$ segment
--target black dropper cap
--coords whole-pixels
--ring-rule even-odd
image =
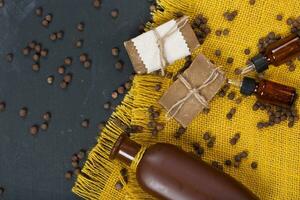
[[[269,68],[268,66],[268,62],[266,57],[262,54],[258,54],[258,55],[252,58],[251,61],[254,64],[256,72],[259,73],[260,73],[268,69]]]
[[[256,83],[255,79],[247,77],[244,77],[244,78],[241,85],[240,92],[240,93],[248,96],[252,94],[255,91],[256,87]]]

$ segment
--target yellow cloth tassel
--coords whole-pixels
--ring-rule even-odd
[[[181,147],[186,151],[192,151],[192,143],[197,142],[206,149],[202,159],[207,162],[215,160],[222,163],[227,159],[233,159],[234,155],[244,150],[249,152],[248,158],[244,160],[239,168],[229,167],[224,167],[224,171],[245,185],[263,200],[300,200],[300,194],[300,144],[300,123],[296,123],[293,129],[288,128],[285,122],[270,128],[259,130],[255,127],[258,121],[267,121],[268,117],[265,111],[252,112],[252,105],[256,101],[255,97],[244,98],[241,104],[237,105],[234,101],[216,96],[210,104],[211,109],[208,115],[199,114],[187,129],[180,139],[175,139],[174,135],[180,125],[174,120],[166,121],[165,112],[157,102],[161,95],[165,92],[172,82],[171,78],[161,77],[153,75],[144,75],[134,77],[132,89],[112,116],[98,139],[98,143],[90,152],[87,160],[73,188],[73,192],[86,199],[93,200],[99,199],[104,200],[137,200],[154,199],[139,188],[135,175],[135,170],[129,169],[129,181],[120,192],[115,189],[115,183],[120,180],[120,171],[123,167],[118,162],[109,160],[109,153],[119,135],[124,132],[123,126],[139,125],[145,128],[142,132],[133,134],[131,138],[145,147],[158,142],[172,143]],[[235,68],[244,66],[247,59],[257,54],[257,43],[260,38],[267,35],[271,30],[284,36],[289,34],[290,28],[284,21],[289,17],[298,17],[300,8],[300,0],[256,0],[255,5],[250,5],[248,0],[159,0],[158,4],[165,10],[153,13],[154,24],[148,24],[148,28],[164,23],[174,17],[174,13],[179,12],[189,16],[193,19],[200,13],[208,18],[208,24],[213,31],[207,38],[203,45],[192,54],[195,55],[201,52],[212,60],[226,72],[229,78],[239,78],[234,73]],[[300,68],[299,61],[295,61],[296,67],[295,73],[289,72],[286,66],[272,67],[266,72],[266,78],[277,82],[296,87],[299,94],[300,78]],[[151,136],[151,131],[147,126],[149,119],[148,108],[152,104],[156,110],[162,110],[158,122],[165,124],[165,128],[155,137]],[[212,148],[206,148],[206,142],[202,139],[204,131],[210,131],[216,138],[216,145]],[[230,22],[226,21],[222,14],[227,11],[238,10],[238,14],[234,21]],[[174,73],[184,65],[184,60],[180,60],[167,68],[165,72]],[[236,146],[230,145],[229,140],[236,132],[241,132],[241,137]],[[237,111],[232,121],[226,120],[226,114],[232,107],[236,107]],[[229,35],[218,37],[214,34],[215,30],[229,28]],[[257,161],[259,167],[254,171],[250,166],[252,161]],[[219,49],[223,52],[220,58],[214,55],[215,49]],[[276,21],[276,14],[281,14],[285,17],[283,21]],[[226,64],[227,57],[234,57],[234,64]],[[247,56],[243,53],[246,48],[251,49],[251,55]],[[160,92],[154,89],[157,84],[161,85]],[[239,90],[234,90],[237,94]],[[300,105],[298,100],[297,107]]]

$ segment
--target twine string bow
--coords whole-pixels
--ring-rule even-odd
[[[185,97],[178,101],[168,110],[166,114],[167,120],[169,120],[175,116],[180,110],[186,102],[187,100],[193,96],[197,99],[197,101],[201,104],[206,108],[210,108],[209,107],[208,103],[204,96],[203,97],[200,93],[201,90],[209,85],[215,81],[219,75],[219,71],[218,68],[215,68],[210,75],[204,82],[202,85],[196,88],[193,88],[189,82],[181,75],[178,75],[178,78],[189,91]],[[168,115],[175,109],[176,109],[174,113],[172,115]]]
[[[153,31],[156,38],[159,50],[160,58],[160,64],[161,72],[164,77],[165,73],[164,70],[164,66],[165,66],[169,64],[166,57],[164,46],[166,38],[167,38],[173,34],[178,30],[180,30],[186,25],[188,21],[188,17],[185,16],[177,22],[176,23],[174,26],[172,26],[168,32],[162,36],[160,36],[156,28],[153,28],[152,31]]]

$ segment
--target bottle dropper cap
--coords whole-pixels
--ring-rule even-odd
[[[267,59],[264,55],[260,54],[258,54],[258,55],[252,58],[251,61],[255,67],[256,72],[259,73],[260,73],[268,69],[268,63]]]
[[[247,77],[244,77],[241,85],[240,92],[241,93],[245,95],[249,96],[255,91],[256,87],[256,83],[255,79]]]
[[[260,73],[270,68],[269,67],[269,66],[267,58],[263,55],[262,54],[258,54],[258,55],[252,58],[251,61],[255,67],[256,72],[259,73]]]

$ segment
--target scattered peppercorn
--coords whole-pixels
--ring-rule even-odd
[[[186,128],[185,128],[181,126],[180,126],[176,132],[174,137],[177,139],[181,137],[186,131]]]
[[[44,21],[43,19],[41,25],[42,23],[42,27],[43,25],[46,29],[49,25],[49,22],[48,21],[44,19]]]
[[[241,104],[242,100],[243,100],[242,97],[238,97],[235,101],[236,104]]]
[[[73,74],[69,73],[65,75],[64,75],[63,79],[66,83],[70,83],[72,80],[72,75]]]
[[[119,12],[118,9],[113,9],[110,14],[111,14],[111,17],[115,19],[119,16]]]
[[[49,39],[52,41],[56,41],[57,39],[57,34],[56,33],[52,33],[49,35]]]
[[[111,103],[110,102],[106,102],[104,105],[104,109],[108,110],[109,109],[111,108]]]
[[[216,137],[212,136],[212,138],[211,136],[207,143],[207,147],[210,148],[212,148],[213,147],[215,143]]]
[[[254,5],[256,2],[256,0],[249,0],[249,4],[252,5]]]
[[[64,64],[67,65],[71,65],[72,63],[72,58],[70,57],[66,57],[64,60]]]
[[[78,161],[72,161],[71,164],[73,168],[75,168],[79,167],[79,165]]]
[[[48,129],[49,126],[47,122],[43,122],[40,126],[40,129],[44,131]]]
[[[85,24],[82,22],[81,22],[77,25],[77,29],[79,32],[83,32],[85,27]]]
[[[38,54],[34,54],[32,57],[32,59],[34,62],[38,62],[40,58],[40,57]]]
[[[81,123],[81,126],[84,128],[88,128],[89,126],[89,120],[88,119],[84,119]]]
[[[161,84],[156,84],[154,89],[157,91],[160,91],[161,87]]]
[[[39,129],[37,125],[32,125],[30,128],[29,133],[30,131],[30,134],[34,136],[35,135],[38,133]]]
[[[226,62],[228,63],[226,64],[231,64],[235,61],[234,60],[232,57],[228,57]]]
[[[204,154],[204,149],[205,148],[201,147],[199,143],[193,143],[192,146],[193,146],[193,150],[194,150],[196,154],[200,156]]]
[[[123,186],[123,185],[119,180],[115,185],[115,189],[119,191],[122,190]]]
[[[132,83],[129,81],[124,84],[125,89],[129,90],[131,87]]]
[[[77,48],[82,48],[84,41],[81,39],[80,39],[76,41],[75,46]]]
[[[206,140],[208,140],[212,137],[211,136],[210,132],[205,132],[203,135],[203,139]]]
[[[36,41],[31,41],[28,45],[30,49],[35,49],[36,44],[37,45]]]
[[[5,1],[4,0],[0,0],[0,8],[3,8],[5,4]]]
[[[84,158],[86,154],[86,150],[82,149],[78,152],[77,156],[79,159],[80,160],[84,159]]]
[[[91,67],[91,60],[88,60],[84,62],[83,65],[85,69],[90,69]]]
[[[48,54],[48,50],[46,49],[42,49],[44,50],[41,50],[40,54],[42,57],[46,57]]]
[[[282,21],[283,20],[283,16],[280,14],[279,13],[276,17],[276,18],[278,21]]]
[[[224,16],[226,20],[231,21],[233,21],[238,14],[238,12],[239,11],[235,10],[231,12],[230,11],[226,11],[223,15]]]
[[[42,7],[38,7],[37,9],[36,7],[35,14],[40,17],[43,15],[43,8]]]
[[[101,0],[93,0],[93,4],[94,8],[98,8],[97,9],[101,7]]]
[[[118,93],[115,91],[113,91],[111,95],[112,99],[117,99],[118,97]]]
[[[88,57],[88,55],[84,53],[80,54],[80,55],[79,59],[81,63],[85,63],[83,62],[87,61]]]
[[[117,92],[120,94],[124,94],[125,90],[124,86],[121,86],[117,88]]]
[[[77,156],[77,154],[73,154],[71,158],[71,161],[78,161],[79,159]]]
[[[58,73],[62,75],[63,74],[65,73],[65,67],[63,66],[59,66],[57,70],[58,70]]]
[[[223,31],[223,35],[225,36],[229,35],[229,29],[227,28],[226,27]]]
[[[39,63],[35,63],[33,64],[32,65],[32,70],[36,72],[40,70],[40,66]]]
[[[258,165],[258,163],[254,161],[251,163],[251,168],[253,169],[257,169]]]
[[[64,37],[64,31],[60,30],[62,31],[57,32],[56,35],[57,39],[62,40]]]
[[[120,71],[123,69],[124,65],[123,61],[121,60],[117,61],[115,64],[115,68]]]
[[[1,101],[0,104],[0,112],[4,112],[6,108],[6,103],[3,101]]]
[[[22,118],[26,118],[26,117],[28,113],[28,108],[26,107],[22,107],[19,111],[19,116]]]
[[[233,91],[229,93],[227,97],[228,97],[229,100],[234,100],[234,99],[236,95],[237,94]]]
[[[66,89],[68,87],[68,83],[64,82],[66,81],[61,81],[60,84],[59,84],[61,89]]]
[[[240,138],[240,133],[237,133],[234,135],[235,136],[230,139],[230,144],[232,145],[236,145],[236,144]]]
[[[221,55],[221,51],[222,50],[218,49],[215,51],[215,55],[218,57],[222,56]]]
[[[225,160],[224,164],[227,166],[231,166],[232,165],[232,161],[230,160]]]
[[[206,38],[211,32],[211,30],[207,23],[208,21],[208,19],[201,14],[199,14],[195,19],[193,23],[192,22],[192,27],[194,30],[200,44],[203,44]]]
[[[249,55],[251,52],[249,48],[248,48],[244,50],[244,54],[247,55]]]
[[[30,53],[30,48],[28,47],[24,47],[26,48],[23,48],[22,52],[24,56],[28,56]]]
[[[54,81],[54,76],[51,75],[47,77],[47,83],[50,85],[52,85]]]
[[[42,119],[46,121],[50,121],[52,116],[53,115],[49,112],[45,112],[42,116]]]
[[[158,130],[156,129],[154,129],[151,131],[151,135],[155,137],[156,136],[158,135]]]
[[[53,15],[49,13],[50,14],[48,14],[43,18],[49,22],[51,22],[53,18]]]
[[[112,51],[112,55],[116,57],[117,56],[119,56],[119,53],[120,51],[118,47],[114,47],[113,49],[112,47],[111,53]]]
[[[73,174],[72,171],[67,171],[65,174],[65,179],[70,180],[71,179]]]
[[[10,53],[6,54],[6,61],[10,63],[12,62],[14,58],[14,54],[13,53]]]
[[[221,36],[223,31],[220,29],[219,29],[215,31],[216,36]]]
[[[80,167],[76,167],[74,170],[74,173],[77,177],[81,172],[81,168]]]

